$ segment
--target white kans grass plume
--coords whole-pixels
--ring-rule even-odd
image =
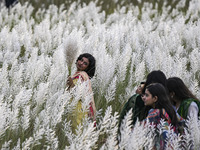
[[[104,135],[105,133],[108,137],[105,142],[100,149],[102,150],[106,149],[104,150],[113,149],[117,149],[118,145],[117,147],[117,138],[118,122],[118,113],[115,112],[113,116],[111,113],[112,111],[112,107],[108,106],[108,108],[107,108],[104,116],[100,121],[98,126],[97,127],[99,135]]]
[[[136,67],[136,69],[134,73],[135,75],[134,74],[135,80],[135,82],[138,83],[143,81],[145,77],[145,65],[144,61],[141,61]]]
[[[134,67],[138,65],[136,62],[137,61],[141,58],[137,58],[136,55],[137,54],[133,52],[131,55],[130,62],[130,67],[129,74],[130,74],[128,82],[128,86],[126,88],[126,94],[127,92],[126,96],[128,97],[132,96],[134,87],[136,86],[134,85],[138,83],[138,81],[141,82],[144,78],[143,76],[145,73],[146,72],[142,70],[145,69],[145,65],[144,68],[138,69],[139,72],[136,72],[135,68],[136,69],[140,67]],[[123,97],[123,102],[121,103],[124,103],[127,98],[124,99]],[[138,76],[141,79],[138,80]],[[142,61],[141,63],[143,63]],[[138,75],[137,77],[137,73]],[[141,73],[143,74],[140,74]]]
[[[11,116],[11,114],[12,116],[11,111],[9,107],[9,104],[5,102],[5,103],[2,102],[2,98],[1,97],[0,112],[0,121],[1,119],[0,126],[0,137],[6,136],[5,135],[6,130],[10,127],[9,124],[10,124]]]
[[[130,138],[130,137],[133,126],[131,124],[132,120],[131,122],[132,113],[132,109],[130,109],[129,112],[128,112],[123,120],[119,130],[120,130],[120,135],[118,135],[118,140],[120,141],[119,146],[120,149],[126,149],[128,145],[128,142],[130,141],[126,140]]]
[[[69,76],[71,76],[71,72],[72,68],[71,69],[73,62],[74,64],[77,58],[77,55],[79,50],[78,43],[76,40],[77,40],[75,35],[74,34],[76,33],[72,34],[71,33],[71,37],[70,35],[66,40],[65,39],[63,44],[64,48],[64,51],[66,59],[66,61],[68,68]]]
[[[115,69],[116,69],[115,58],[111,57],[111,55],[107,54],[104,48],[102,48],[100,52],[98,50],[99,54],[97,56],[98,60],[96,62],[96,67],[97,65],[95,73],[97,75],[96,80],[98,88],[100,88],[100,93],[105,93],[105,91],[109,83],[112,79],[114,77]],[[105,66],[106,64],[106,68]]]
[[[197,117],[190,117],[186,123],[187,128],[188,127],[186,130],[188,131],[186,133],[190,134],[190,136],[186,136],[190,138],[185,140],[190,142],[192,142],[188,144],[192,144],[188,146],[190,146],[194,149],[199,149],[200,147],[200,133],[199,135],[200,131],[200,122]]]
[[[20,139],[18,139],[17,144],[13,149],[13,150],[17,150],[21,148],[20,145]]]
[[[55,130],[52,129],[48,127],[46,127],[45,134],[44,134],[46,139],[47,145],[47,149],[58,149],[58,139],[56,135]]]
[[[104,134],[105,132],[107,133],[111,132],[112,134],[112,130],[109,129],[113,129],[111,128],[115,127],[117,120],[116,121],[117,116],[116,112],[113,117],[112,114],[112,107],[110,106],[108,106],[105,112],[105,115],[104,116],[100,121],[98,128],[100,132],[100,134]]]
[[[59,48],[55,50],[53,55],[51,59],[51,63],[52,63],[50,66],[50,72],[48,76],[48,81],[50,85],[49,86],[50,94],[54,94],[55,93],[59,90],[63,89],[64,86],[65,88],[67,78],[66,75],[68,73],[66,67],[66,62],[64,53],[62,48],[58,47]]]
[[[109,126],[110,125],[106,132],[106,133],[108,136],[107,141],[106,139],[105,145],[106,149],[117,149],[118,145],[116,144],[118,143],[117,136],[118,132],[117,134],[118,128],[118,113],[115,112],[113,116],[110,117],[110,122]]]
[[[109,102],[113,101],[115,97],[114,98],[116,90],[116,86],[117,82],[115,81],[117,81],[117,77],[115,75],[113,79],[111,82],[108,87],[105,97],[107,101],[108,102]]]
[[[9,149],[10,145],[12,141],[11,140],[7,142],[6,142],[3,144],[1,149],[4,150]]]
[[[130,114],[129,112],[122,125],[122,137],[121,142],[117,143],[118,115],[127,99],[134,94],[134,89],[138,83],[145,80],[146,75],[151,71],[160,69],[165,73],[167,77],[177,76],[183,79],[186,84],[194,93],[198,98],[200,97],[199,68],[200,23],[199,16],[199,0],[190,1],[189,9],[184,13],[179,10],[185,6],[182,0],[170,14],[170,7],[161,6],[162,12],[157,11],[158,5],[154,6],[146,2],[141,10],[138,6],[131,5],[117,8],[112,14],[106,14],[94,1],[88,4],[80,5],[76,1],[71,5],[69,10],[65,9],[63,4],[60,8],[52,4],[49,8],[43,8],[38,10],[34,16],[33,11],[34,7],[27,3],[23,5],[19,3],[10,9],[1,6],[0,13],[0,123],[0,148],[15,149],[106,149],[150,149],[154,143],[154,131],[153,127],[137,122],[132,131],[130,124]],[[75,90],[65,91],[67,76],[75,72],[76,68],[75,63],[78,55],[86,52],[90,53],[95,56],[96,62],[96,70],[94,78],[92,78],[92,86],[98,115],[96,128],[91,122],[86,119],[84,124],[78,126],[77,135],[73,134],[71,128],[72,120],[68,120],[67,116],[70,116],[80,99],[83,101],[83,110],[88,109],[91,96],[85,90],[86,83],[79,85]],[[185,140],[185,147],[193,147],[199,150],[199,121],[191,118],[188,123],[188,129],[183,137],[177,136],[173,136],[169,140],[171,144],[169,148],[178,148],[181,140]]]
[[[135,126],[134,127],[132,132],[131,133],[131,137],[129,138],[129,142],[133,143],[135,144],[127,145],[128,148],[126,149],[135,149],[137,150],[145,148],[146,149],[152,149],[153,145],[154,147],[155,140],[154,142],[155,134],[155,130],[154,126],[151,125],[147,122],[146,124],[142,123],[142,125],[140,122],[136,122]],[[139,140],[142,139],[144,140]]]
[[[22,144],[22,149],[28,149],[35,146],[40,144],[40,140],[42,139],[45,132],[45,128],[41,126],[38,130],[34,131],[34,133],[32,137],[26,138],[26,139]]]
[[[126,76],[129,63],[131,54],[131,48],[129,44],[128,44],[126,45],[125,46],[123,52],[119,54],[119,56],[117,62],[118,78],[117,82],[118,80],[118,82],[122,82],[124,81]]]
[[[78,149],[82,150],[87,149],[89,150],[93,148],[91,147],[95,147],[95,143],[97,142],[98,138],[98,134],[99,133],[95,132],[95,129],[93,123],[89,123],[88,125],[84,127],[85,128],[81,130],[79,126],[79,129],[77,131],[78,133],[72,141],[71,145],[66,147],[65,149],[74,149],[74,150]]]

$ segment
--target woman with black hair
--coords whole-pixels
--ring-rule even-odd
[[[154,83],[149,85],[146,87],[145,93],[143,97],[144,105],[146,106],[150,106],[151,108],[151,110],[149,112],[147,118],[149,118],[151,123],[151,115],[150,117],[149,113],[153,111],[161,113],[161,116],[165,117],[165,115],[163,114],[168,114],[168,117],[167,117],[163,119],[167,119],[172,125],[176,126],[178,122],[177,119],[176,113],[169,99],[167,92],[165,88],[162,84],[158,83]],[[163,113],[164,111],[165,113]],[[159,123],[158,121],[157,123]]]
[[[147,79],[145,83],[145,85],[143,89],[143,93],[145,93],[146,86],[147,86],[152,83],[159,83],[163,85],[165,88],[166,86],[166,81],[167,79],[164,73],[160,70],[155,70],[151,72],[150,72],[147,77]]]
[[[142,82],[141,87],[139,92],[139,94],[137,90],[135,94],[129,98],[127,102],[124,105],[121,112],[120,113],[119,120],[118,135],[118,139],[120,142],[121,134],[121,129],[123,128],[122,124],[123,120],[128,112],[131,110],[132,110],[132,115],[131,119],[132,123],[130,123],[134,126],[138,118],[139,122],[140,121],[144,120],[147,116],[149,111],[151,108],[150,106],[146,106],[144,105],[144,101],[142,100],[146,86],[147,86],[152,83],[159,83],[163,85],[164,87],[166,84],[166,79],[167,79],[164,73],[160,70],[155,70],[151,72],[147,75],[147,78],[145,82]]]
[[[168,79],[167,80],[167,86],[170,96],[170,98],[172,102],[176,108],[177,111],[179,115],[185,119],[188,119],[188,117],[196,117],[200,116],[200,112],[199,110],[200,106],[200,102],[199,101],[192,93],[187,87],[181,79],[177,77],[172,77]]]
[[[122,121],[127,113],[128,111],[132,109],[132,124],[133,126],[136,122],[138,118],[140,121],[146,118],[148,112],[150,108],[149,107],[144,105],[144,103],[142,99],[142,96],[147,86],[152,83],[161,83],[164,87],[166,84],[166,79],[167,79],[164,73],[160,70],[155,70],[151,72],[147,75],[147,78],[143,85],[141,90],[139,94],[137,94],[137,93],[130,97],[126,103],[124,105],[120,114],[119,121],[119,131],[121,126]]]
[[[162,129],[164,129],[164,133],[163,131],[159,138],[159,134],[157,134],[155,144],[155,148],[158,149],[165,149],[166,145],[167,135],[167,131],[171,126],[169,125],[173,125],[171,129],[173,129],[175,133],[179,134],[180,130],[178,130],[179,126],[183,120],[175,111],[170,101],[169,97],[165,88],[162,84],[158,83],[154,83],[147,86],[146,87],[145,93],[143,97],[144,104],[145,106],[149,106],[151,107],[145,120],[144,120],[145,122],[148,118],[149,123],[155,125],[156,128],[160,123],[160,122],[162,118],[165,122],[163,127],[162,125]]]
[[[5,0],[6,7],[9,8],[12,6],[13,6],[18,3],[18,0]]]
[[[77,58],[76,63],[77,71],[70,77],[68,77],[67,83],[68,89],[66,90],[69,90],[79,83],[86,83],[86,87],[85,92],[88,92],[89,95],[91,95],[91,99],[90,106],[88,112],[83,112],[82,109],[82,100],[79,100],[77,105],[73,113],[72,127],[74,128],[78,127],[76,126],[81,123],[83,118],[85,117],[85,115],[89,116],[92,121],[95,121],[95,117],[96,109],[94,99],[92,93],[93,95],[90,79],[94,76],[95,72],[95,59],[92,55],[88,53],[83,53],[85,54],[82,54]]]

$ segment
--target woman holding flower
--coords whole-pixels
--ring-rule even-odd
[[[70,78],[69,76],[67,82],[68,90],[69,90],[73,88],[80,83],[82,84],[83,83],[85,84],[84,88],[85,88],[84,90],[91,98],[89,105],[89,109],[86,113],[82,108],[82,100],[79,100],[75,109],[72,114],[73,119],[72,120],[72,127],[75,128],[81,123],[82,123],[82,119],[86,116],[87,116],[93,121],[95,121],[95,117],[96,109],[94,100],[93,95],[90,79],[94,76],[95,70],[95,59],[92,55],[88,53],[83,53],[85,54],[82,54],[77,58],[76,63],[77,70],[74,75],[73,74]]]

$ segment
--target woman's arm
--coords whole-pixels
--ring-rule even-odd
[[[198,114],[199,110],[197,104],[194,102],[192,102],[189,107],[188,110],[188,112],[187,116],[193,118],[193,117],[197,117],[198,119]]]
[[[68,86],[67,90],[69,90],[69,89],[74,87],[76,85],[73,83],[73,79],[70,77],[68,77],[67,82],[67,88]]]

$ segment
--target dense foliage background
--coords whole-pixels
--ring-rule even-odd
[[[122,132],[122,141],[117,143],[118,114],[129,97],[134,94],[137,86],[140,82],[145,80],[147,74],[153,70],[162,70],[167,77],[176,76],[180,77],[199,99],[200,95],[200,60],[200,34],[200,20],[200,0],[142,1],[63,1],[36,1],[27,2],[22,0],[16,5],[8,9],[2,6],[0,10],[0,128],[0,149],[7,149],[118,149],[150,149],[153,143],[154,129],[136,123],[134,132],[131,128],[129,119],[131,114],[127,115]],[[65,90],[67,77],[70,69],[74,74],[76,68],[74,62],[77,56],[84,52],[88,52],[95,56],[97,63],[96,73],[92,81],[95,102],[98,111],[97,116],[97,129],[88,122],[79,126],[77,133],[72,133],[70,120],[68,118],[77,101],[70,103],[72,97],[77,100],[84,96],[82,89],[75,93]],[[180,141],[184,139],[186,149],[192,146],[196,149],[200,149],[200,126],[199,121],[191,119],[188,123],[189,129],[184,137],[170,135],[169,148],[180,149]],[[70,57],[66,57],[66,53],[70,53]]]

